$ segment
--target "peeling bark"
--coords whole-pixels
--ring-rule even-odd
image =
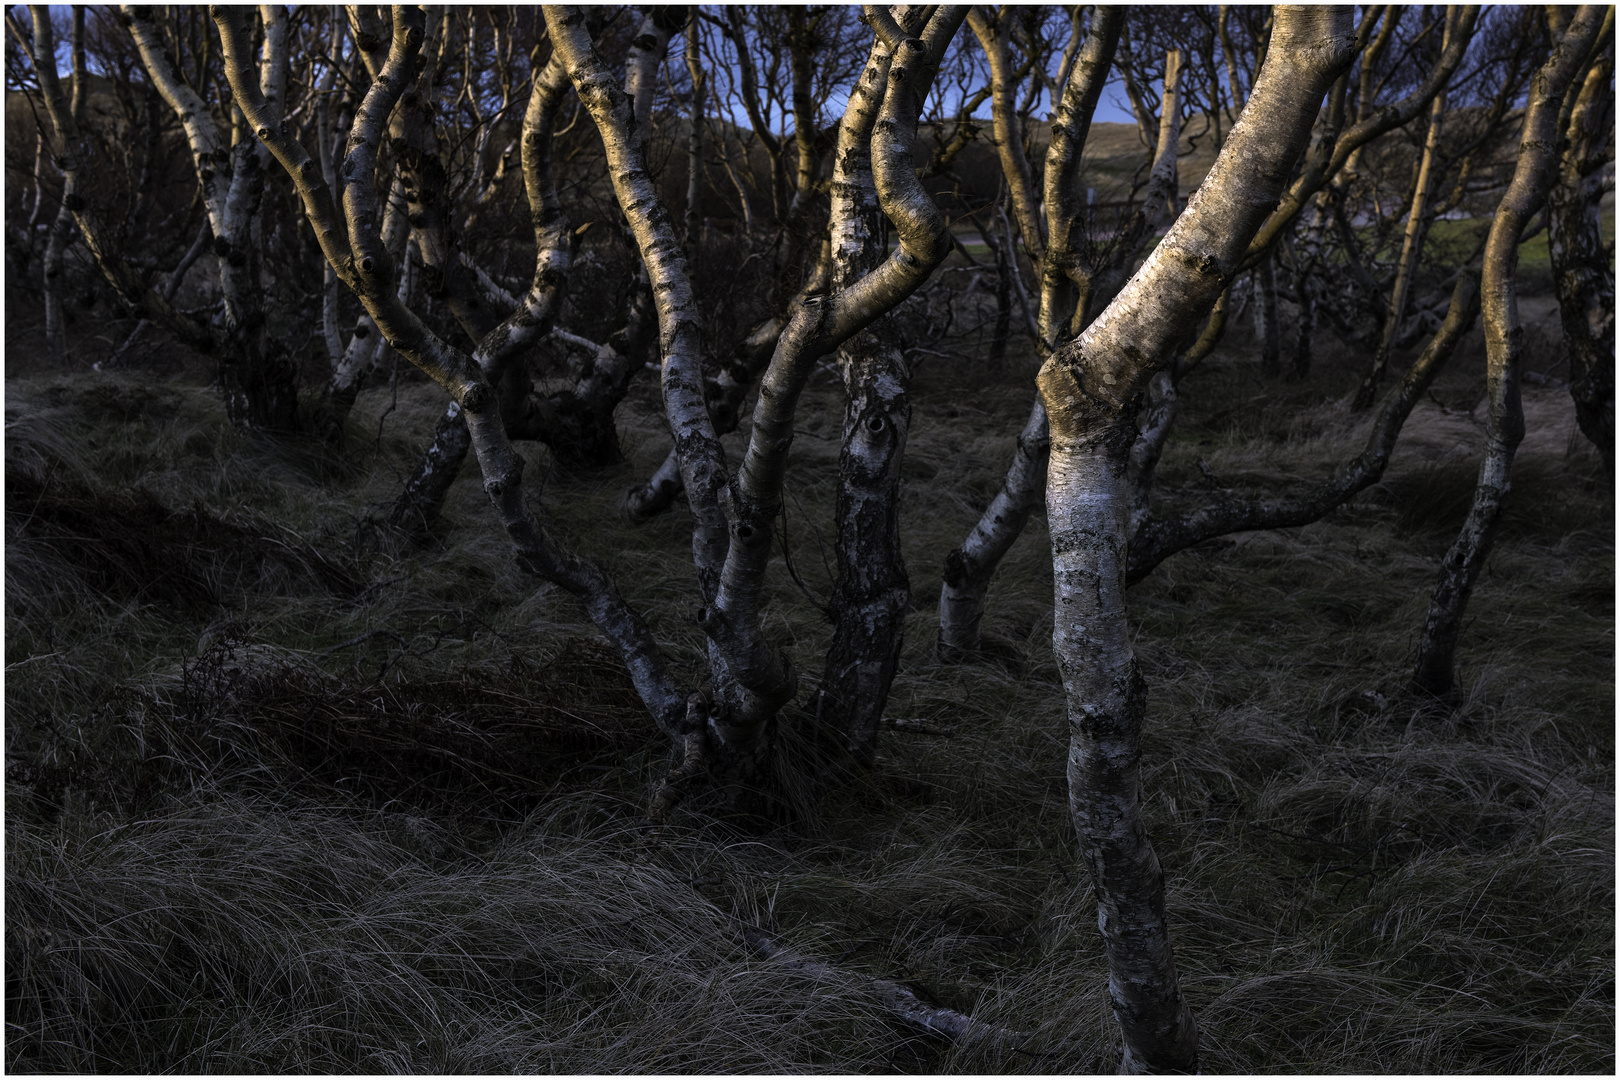
[[[1443,560],[1418,649],[1412,682],[1417,690],[1444,699],[1455,694],[1455,651],[1465,607],[1494,541],[1509,490],[1513,457],[1525,431],[1518,379],[1524,332],[1519,318],[1515,277],[1521,233],[1542,205],[1553,182],[1558,162],[1559,114],[1566,90],[1580,73],[1606,16],[1605,6],[1582,6],[1552,49],[1551,55],[1534,77],[1522,125],[1517,164],[1512,179],[1493,218],[1485,250],[1481,293],[1487,355],[1487,415],[1484,451],[1473,501],[1458,537]]]
[[[1148,839],[1140,805],[1140,736],[1147,691],[1131,649],[1124,604],[1129,507],[1126,471],[1137,403],[1147,384],[1228,284],[1309,138],[1323,94],[1353,59],[1351,9],[1278,7],[1269,53],[1244,112],[1207,177],[1186,210],[1120,294],[1078,339],[1054,351],[1038,380],[1049,413],[1052,442],[1047,493],[1055,579],[1054,647],[1068,698],[1071,729],[1070,806],[1098,898],[1099,922],[1110,967],[1110,996],[1125,1039],[1122,1072],[1196,1070],[1198,1031],[1176,977],[1166,924],[1163,875]]]
[[[822,723],[845,734],[849,750],[860,761],[872,760],[878,727],[899,659],[911,589],[900,549],[899,524],[900,471],[910,425],[909,370],[883,319],[846,342],[838,354],[846,401],[839,464],[835,546],[837,573],[831,598],[834,632],[826,657],[817,711]],[[854,98],[839,131],[834,160],[831,220],[833,260],[831,276],[835,296],[876,269],[886,257],[882,217],[870,146],[878,115],[876,99]],[[881,44],[873,52],[867,71],[887,61]]]

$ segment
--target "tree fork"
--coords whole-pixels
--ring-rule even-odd
[[[591,620],[618,649],[639,695],[662,731],[677,736],[686,706],[643,619],[627,605],[600,569],[559,546],[525,503],[521,479],[522,462],[507,440],[494,393],[473,358],[437,338],[393,291],[393,263],[376,230],[378,216],[374,188],[378,137],[403,88],[405,77],[424,38],[421,9],[394,8],[394,32],[387,56],[356,117],[343,167],[346,179],[341,216],[315,160],[291,134],[287,123],[268,105],[252,76],[248,23],[240,9],[218,6],[210,8],[223,40],[226,73],[234,96],[252,128],[292,179],[326,259],[355,294],[392,346],[446,389],[466,415],[469,434],[491,500],[522,568],[557,584],[582,601]]]
[[[1055,351],[1040,370],[1039,385],[1048,411],[1052,442],[1047,489],[1055,584],[1054,647],[1068,700],[1071,732],[1069,763],[1070,804],[1085,861],[1096,885],[1100,926],[1110,967],[1110,997],[1125,1040],[1121,1071],[1194,1071],[1198,1062],[1198,1031],[1177,979],[1166,923],[1163,876],[1146,833],[1140,798],[1140,736],[1146,691],[1131,647],[1124,604],[1129,508],[1126,474],[1136,405],[1147,384],[1235,275],[1246,249],[1285,185],[1316,119],[1323,94],[1353,59],[1353,14],[1348,7],[1278,7],[1270,50],[1247,106],[1198,192],[1138,273],[1080,337]]]
[[[1171,555],[1208,540],[1235,532],[1295,527],[1314,522],[1382,478],[1404,422],[1472,326],[1479,309],[1477,283],[1473,274],[1464,273],[1455,285],[1449,310],[1442,326],[1395,390],[1387,396],[1360,455],[1338,468],[1331,477],[1300,497],[1243,502],[1222,500],[1179,518],[1153,521],[1142,504],[1134,508],[1126,584],[1136,584]],[[1167,376],[1161,372],[1154,384]]]

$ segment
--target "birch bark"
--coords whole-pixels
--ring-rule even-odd
[[[1603,242],[1601,204],[1606,186],[1601,174],[1604,164],[1614,161],[1614,100],[1611,88],[1614,70],[1612,11],[1599,38],[1600,55],[1587,73],[1571,113],[1559,162],[1557,182],[1549,193],[1548,239],[1578,426],[1602,456],[1611,479],[1614,473],[1614,442],[1615,328],[1613,251]]]
[[[154,8],[125,4],[120,15],[134,38],[145,72],[180,121],[192,153],[201,197],[211,223],[226,333],[213,352],[228,417],[239,426],[287,431],[298,427],[297,367],[265,327],[259,248],[253,238],[258,229],[269,155],[255,139],[243,139],[233,147],[226,143],[206,102],[173,70]],[[286,12],[280,5],[262,6],[265,52],[257,77],[257,89],[275,109],[281,108],[287,79]]]
[[[1386,398],[1360,455],[1336,469],[1334,475],[1302,496],[1246,502],[1223,500],[1176,518],[1151,520],[1141,502],[1133,508],[1126,583],[1135,584],[1171,555],[1209,539],[1239,531],[1294,527],[1313,522],[1381,479],[1404,422],[1472,326],[1478,311],[1478,287],[1473,274],[1465,273],[1458,278],[1444,323],[1395,390]],[[1154,379],[1155,387],[1167,374],[1162,372]]]
[[[1035,263],[1041,272],[1036,348],[1043,359],[1069,335],[1085,325],[1089,313],[1099,308],[1123,282],[1131,262],[1164,217],[1174,173],[1173,150],[1168,159],[1156,146],[1154,169],[1140,210],[1101,269],[1093,267],[1084,257],[1088,245],[1085,194],[1080,179],[1080,163],[1093,114],[1114,59],[1124,23],[1124,9],[1100,6],[1054,113],[1044,172],[1044,198],[1047,232],[1035,234],[1046,243]],[[941,590],[937,647],[940,658],[954,662],[972,656],[980,648],[982,620],[991,577],[1039,504],[1044,485],[1049,442],[1045,409],[1038,394],[1019,437],[1004,483],[967,538],[945,560]],[[1011,140],[1013,113],[1005,111],[994,113],[1003,141]],[[1179,138],[1178,110],[1167,110],[1173,120],[1160,126],[1160,138]],[[1031,207],[1019,215],[1022,220],[1038,218]]]
[[[1385,107],[1371,108],[1367,117],[1331,138],[1319,140],[1300,171],[1249,245],[1242,268],[1247,270],[1258,264],[1268,250],[1272,249],[1316,193],[1339,173],[1356,152],[1382,134],[1408,123],[1447,85],[1460,64],[1473,35],[1480,9],[1479,5],[1465,5],[1456,12],[1456,36],[1441,53],[1422,83],[1405,97]],[[1364,49],[1376,21],[1376,11],[1369,11],[1361,24],[1354,47]],[[1342,95],[1335,94],[1336,102],[1342,102]]]
[[[60,285],[64,256],[73,228],[73,215],[69,207],[72,200],[77,199],[77,171],[71,177],[64,173],[64,186],[57,213],[49,227],[47,243],[43,261],[43,298],[45,322],[44,330],[46,351],[53,362],[61,364],[65,346],[64,317]],[[69,109],[76,125],[83,126],[87,82],[84,45],[84,6],[73,7],[70,49],[73,79]],[[40,194],[36,182],[36,214]],[[41,152],[45,142],[41,134]]]
[[[910,372],[884,318],[848,340],[838,354],[846,399],[839,467],[835,549],[838,569],[831,600],[836,627],[825,660],[818,710],[822,722],[846,734],[848,747],[858,760],[871,760],[879,723],[899,659],[911,589],[899,545],[900,475],[911,415],[908,395]],[[882,142],[873,138],[879,115],[878,97],[856,94],[839,130],[831,191],[832,285],[835,297],[880,267],[886,255],[875,156]],[[940,9],[944,20],[932,30],[949,38],[968,12],[963,7]],[[881,29],[866,69],[870,74],[891,65]],[[904,34],[907,22],[920,25],[924,12],[913,7],[903,13],[899,30]],[[904,118],[915,129],[915,112]],[[920,106],[920,96],[904,108]],[[868,8],[869,22],[877,9]]]
[[[257,134],[293,181],[325,257],[357,297],[393,348],[446,388],[463,412],[487,492],[523,568],[559,585],[582,601],[591,620],[620,651],[637,691],[663,732],[679,735],[686,706],[643,619],[626,604],[600,569],[558,545],[524,499],[521,458],[512,450],[499,415],[496,396],[474,358],[439,339],[397,295],[395,265],[378,231],[379,213],[375,189],[377,150],[387,119],[404,90],[424,39],[424,14],[418,7],[393,9],[394,31],[386,58],[357,115],[341,171],[345,181],[341,214],[319,170],[318,163],[290,133],[290,126],[266,100],[252,76],[249,24],[240,9],[216,5],[210,10],[223,40],[225,67],[233,95]]]
[[[48,7],[35,5],[29,8],[33,26],[31,61],[38,78],[45,106],[60,147],[57,163],[63,175],[63,205],[70,214],[91,257],[120,298],[130,307],[137,318],[156,321],[183,343],[208,355],[219,347],[213,332],[173,307],[162,294],[148,287],[110,244],[101,223],[77,189],[82,171],[95,165],[95,144],[85,135],[62,89],[56,67],[55,40]]]
[[[1524,333],[1519,317],[1515,279],[1520,235],[1544,202],[1558,166],[1559,115],[1566,90],[1583,69],[1608,11],[1604,6],[1588,5],[1580,7],[1533,80],[1521,129],[1518,160],[1511,182],[1494,216],[1486,244],[1481,292],[1487,355],[1487,414],[1484,450],[1473,501],[1459,535],[1443,560],[1418,649],[1412,683],[1417,690],[1444,699],[1455,694],[1455,652],[1466,605],[1495,538],[1510,486],[1512,461],[1525,432],[1518,376]]]
[[[1206,179],[1178,221],[1119,295],[1079,338],[1055,351],[1043,367],[1038,381],[1050,418],[1052,442],[1047,491],[1055,576],[1054,645],[1069,704],[1071,739],[1069,762],[1070,806],[1098,898],[1099,921],[1110,966],[1110,996],[1124,1037],[1123,1072],[1196,1070],[1198,1031],[1176,977],[1166,923],[1163,875],[1146,833],[1140,798],[1140,739],[1146,688],[1131,650],[1124,605],[1129,496],[1125,479],[1136,405],[1146,385],[1229,282],[1307,142],[1324,94],[1352,60],[1353,21],[1348,7],[1278,7],[1268,55],[1246,107]]]
[[[1429,126],[1413,192],[1395,279],[1386,311],[1379,345],[1367,374],[1351,402],[1351,411],[1363,411],[1372,405],[1397,337],[1405,313],[1412,281],[1428,227],[1427,206],[1433,183],[1435,159],[1438,152],[1446,107],[1446,94],[1443,88],[1435,97],[1430,111]],[[1442,49],[1448,44],[1454,29],[1454,19],[1448,19]],[[1363,93],[1368,93],[1363,70]],[[1387,22],[1393,26],[1393,13]]]

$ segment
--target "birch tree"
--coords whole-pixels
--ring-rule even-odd
[[[1110,995],[1124,1038],[1123,1071],[1194,1071],[1197,1066],[1197,1028],[1176,976],[1166,921],[1163,875],[1143,826],[1139,780],[1146,688],[1131,650],[1124,605],[1129,497],[1125,479],[1136,405],[1148,382],[1233,277],[1305,146],[1324,95],[1353,59],[1354,31],[1350,9],[1279,7],[1268,53],[1247,105],[1205,181],[1145,264],[1086,332],[1048,357],[1038,379],[1053,435],[1046,493],[1055,575],[1054,644],[1070,713],[1069,801],[1082,851],[1098,896],[1099,922],[1110,967]]]
[[[1523,339],[1515,281],[1520,235],[1546,199],[1557,169],[1561,110],[1566,93],[1584,70],[1591,48],[1612,12],[1601,6],[1582,6],[1554,43],[1551,54],[1532,81],[1521,131],[1517,164],[1506,194],[1493,218],[1485,249],[1481,293],[1487,357],[1487,413],[1484,449],[1472,504],[1457,538],[1443,560],[1421,636],[1412,682],[1418,690],[1441,698],[1451,696],[1455,688],[1455,652],[1466,605],[1494,541],[1510,487],[1513,457],[1525,431],[1519,384]]]
[[[1612,172],[1606,181],[1602,171],[1614,162],[1614,49],[1612,8],[1594,48],[1595,57],[1583,78],[1572,84],[1557,167],[1556,180],[1548,194],[1548,240],[1565,348],[1570,366],[1570,386],[1579,427],[1600,453],[1611,476],[1614,471],[1614,261],[1612,244],[1606,245],[1602,239],[1601,201],[1606,190],[1612,190]]]
[[[491,370],[488,338],[471,356],[436,335],[397,297],[395,268],[378,231],[377,148],[396,108],[420,75],[427,22],[420,9],[394,9],[387,53],[354,120],[342,169],[341,212],[317,165],[253,82],[247,20],[231,9],[217,8],[232,90],[257,134],[292,178],[328,261],[394,349],[446,387],[464,420],[491,498],[523,566],[580,597],[599,628],[618,647],[648,708],[683,751],[683,761],[655,805],[667,808],[686,780],[704,772],[760,780],[768,759],[775,716],[797,687],[791,667],[764,635],[762,586],[781,500],[796,401],[813,367],[915,291],[951,249],[944,220],[918,181],[911,157],[920,105],[942,50],[964,15],[963,8],[905,9],[897,18],[874,17],[879,33],[844,120],[852,150],[868,145],[877,207],[896,227],[899,248],[831,293],[807,296],[783,331],[764,380],[747,454],[735,473],[729,468],[709,414],[701,365],[702,341],[689,268],[677,229],[650,180],[644,141],[637,137],[636,101],[592,45],[585,10],[546,8],[553,60],[536,79],[536,94],[571,84],[602,136],[614,191],[637,243],[657,303],[663,396],[694,521],[693,549],[702,625],[710,640],[710,676],[694,694],[679,693],[655,641],[603,573],[559,546],[522,496],[521,460],[512,452]],[[556,217],[538,214],[558,233]]]
[[[1081,60],[1076,63],[1055,115],[1044,171],[1045,205],[1050,229],[1025,234],[1025,247],[1041,274],[1037,350],[1042,359],[1085,326],[1123,284],[1135,260],[1168,216],[1177,181],[1176,153],[1180,129],[1178,93],[1182,59],[1178,49],[1167,52],[1161,114],[1158,118],[1151,171],[1139,205],[1111,246],[1099,259],[1089,236],[1079,167],[1087,133],[1123,27],[1122,13],[1099,7]],[[1037,393],[1003,485],[964,542],[946,557],[940,603],[939,652],[946,659],[961,659],[977,652],[989,581],[1039,503],[1044,487],[1049,439],[1045,405]],[[1015,141],[1010,111],[993,113],[1002,145]],[[1021,152],[1002,151],[1003,168],[1028,171]],[[1033,202],[1019,220],[1039,221]],[[987,50],[998,48],[986,25]],[[1010,184],[1014,192],[1029,188]]]

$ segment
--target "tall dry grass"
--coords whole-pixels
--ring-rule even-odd
[[[995,490],[1030,395],[1030,374],[930,359],[918,374],[903,527],[916,602],[889,715],[924,720],[930,732],[887,730],[873,774],[827,779],[789,761],[791,807],[774,828],[717,819],[697,797],[656,833],[639,825],[647,789],[668,760],[576,603],[516,571],[477,484],[464,476],[430,545],[411,550],[367,523],[392,498],[438,414],[430,387],[405,382],[394,411],[387,388],[363,395],[343,455],[231,433],[206,388],[84,373],[11,380],[6,407],[8,488],[7,541],[7,1067],[15,1071],[1101,1072],[1118,1060],[1094,908],[1065,805],[1065,712],[1050,649],[1050,567],[1039,517],[1010,555],[990,592],[991,660],[944,666],[932,657],[939,567]],[[1173,939],[1213,1072],[1606,1072],[1614,1070],[1613,510],[1595,454],[1569,436],[1570,405],[1559,389],[1527,389],[1531,423],[1505,532],[1472,605],[1461,652],[1464,704],[1439,712],[1401,691],[1432,577],[1471,488],[1480,364],[1466,353],[1414,415],[1385,482],[1313,527],[1229,538],[1174,557],[1131,593],[1137,647],[1151,688],[1144,775],[1150,827],[1167,875]],[[1185,385],[1186,414],[1160,471],[1166,508],[1238,489],[1308,482],[1360,447],[1360,424],[1331,405],[1357,378],[1357,360],[1325,346],[1313,383],[1267,387],[1240,333]],[[703,670],[684,510],[637,528],[617,516],[616,499],[665,452],[652,386],[642,384],[623,409],[624,467],[533,487],[567,541],[608,567],[691,681]],[[768,624],[806,677],[783,743],[791,760],[830,630],[815,603],[831,589],[830,522],[841,407],[825,375],[806,396],[785,527],[807,597],[777,565]],[[927,998],[1029,1036],[960,1049],[903,1030],[880,1011],[867,976],[903,980]],[[760,924],[848,977],[813,976],[749,953],[742,926]],[[545,451],[527,446],[530,479],[546,477]],[[70,534],[65,522],[125,522]]]

